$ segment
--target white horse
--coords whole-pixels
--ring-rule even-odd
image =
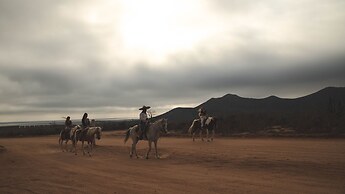
[[[85,155],[84,142],[85,141],[87,141],[88,145],[88,153],[90,157],[92,153],[92,148],[94,147],[95,143],[95,138],[100,139],[101,139],[101,135],[102,129],[101,127],[88,127],[85,131],[81,129],[78,129],[73,132],[73,141],[75,153],[76,156],[77,154],[77,142],[81,140],[82,144],[83,155]]]
[[[206,131],[206,138],[208,142],[210,141],[209,139],[209,135],[210,131],[212,133],[211,137],[211,141],[213,141],[215,133],[216,127],[216,119],[213,117],[207,117],[206,121],[205,122],[205,127],[204,127]],[[202,135],[203,130],[201,126],[201,120],[199,119],[194,119],[191,126],[190,127],[188,131],[192,136],[193,141],[195,141],[195,134],[199,132],[200,137],[203,142],[204,140],[204,139]]]
[[[151,149],[152,142],[154,142],[155,148],[155,155],[158,160],[159,157],[157,147],[157,142],[159,138],[161,133],[168,133],[167,126],[167,119],[160,119],[155,122],[150,124],[147,129],[146,131],[147,139],[144,139],[148,141],[149,148],[146,155],[147,160]],[[132,139],[132,145],[130,153],[130,157],[132,157],[133,153],[134,152],[137,158],[139,158],[136,151],[136,144],[137,144],[139,140],[139,136],[141,132],[139,131],[139,127],[140,126],[136,125],[132,127],[131,127],[126,131],[126,135],[124,141],[126,143],[130,136]]]
[[[217,126],[216,119],[213,117],[208,117],[205,123],[206,127],[205,126],[206,130],[206,135],[207,141],[210,141],[209,139],[209,135],[210,131],[212,133],[211,138],[211,142],[212,140],[213,141],[215,133],[216,127]]]

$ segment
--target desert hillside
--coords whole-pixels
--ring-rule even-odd
[[[297,133],[312,134],[320,133],[337,135],[345,133],[345,87],[328,87],[312,94],[298,98],[292,99],[288,99],[271,96],[261,99],[245,98],[232,94],[228,94],[218,98],[213,98],[193,108],[176,108],[157,117],[169,118],[169,122],[173,125],[172,128],[178,128],[183,131],[187,129],[194,118],[197,118],[197,111],[200,107],[204,107],[209,115],[217,118],[219,122],[218,132],[225,134],[229,134],[242,132],[259,133],[265,133],[265,130],[270,130],[275,128],[282,129],[286,128]]]

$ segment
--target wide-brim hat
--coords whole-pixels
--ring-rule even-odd
[[[148,106],[145,106],[145,105],[142,107],[138,109],[141,110],[146,110],[152,107]]]

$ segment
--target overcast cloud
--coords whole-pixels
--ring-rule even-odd
[[[157,115],[178,106],[195,106],[211,98],[231,93],[246,97],[255,97],[259,98],[274,95],[281,97],[298,97],[311,93],[328,86],[345,86],[345,0],[322,0],[317,2],[309,0],[292,1],[286,0],[267,0],[263,1],[245,0],[174,0],[160,1],[156,0],[138,1],[131,0],[105,1],[72,1],[68,0],[54,1],[40,0],[24,1],[0,0],[0,122],[24,120],[56,120],[68,115],[79,120],[84,112],[88,112],[90,118],[136,118],[142,105],[150,105]]]

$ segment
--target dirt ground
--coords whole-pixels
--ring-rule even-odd
[[[129,158],[129,149],[131,142],[123,143],[123,136],[115,133],[105,133],[97,144],[92,157],[82,155],[80,143],[78,155],[60,150],[57,136],[18,138],[0,138],[0,193],[142,193],[282,193],[345,193],[345,139],[279,138],[218,138],[213,142],[203,142],[199,140],[195,142],[188,138],[163,137],[159,141],[159,152],[162,159],[155,159],[153,151],[147,161],[143,157],[147,149],[147,142],[140,142],[138,146],[138,152],[141,158]]]

